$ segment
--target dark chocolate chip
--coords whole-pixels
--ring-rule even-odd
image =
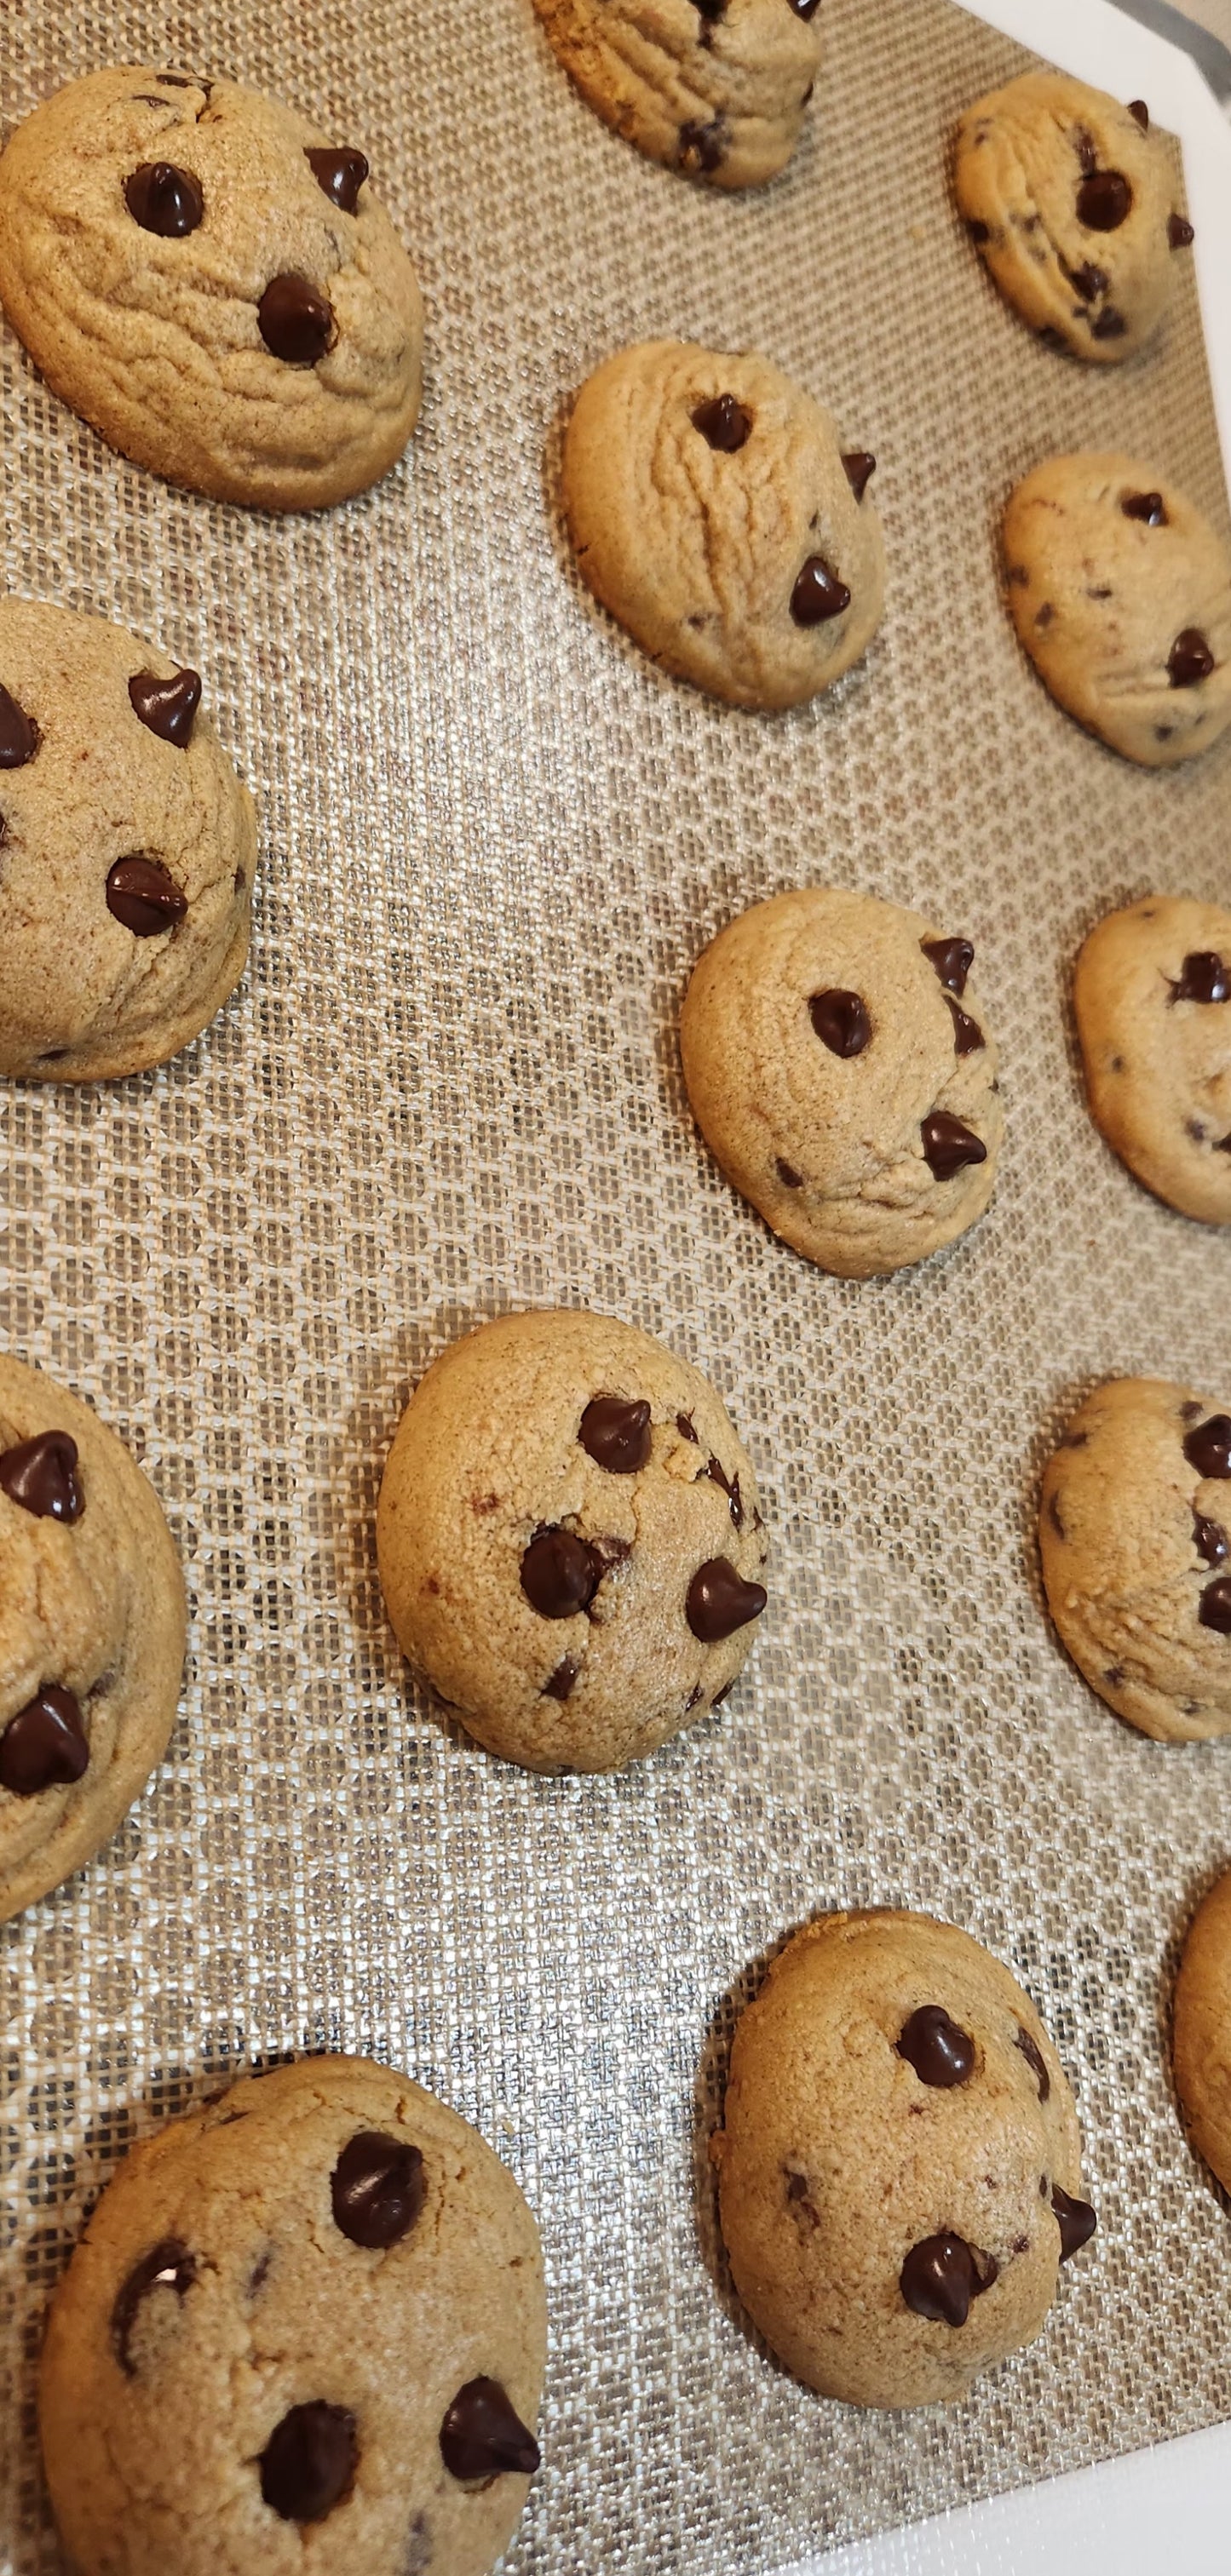
[[[1075,291],[1084,302],[1091,303],[1106,292],[1110,282],[1107,273],[1092,262],[1085,262],[1075,269],[1062,262],[1064,272]]]
[[[131,677],[128,686],[130,700],[137,717],[149,730],[176,747],[186,749],[190,743],[195,716],[200,702],[202,685],[200,675],[186,666],[165,680],[147,671]]]
[[[872,1039],[872,1025],[866,1005],[858,993],[835,988],[815,994],[809,1000],[809,1010],[813,1029],[829,1051],[844,1059],[862,1054]]]
[[[1215,1415],[1201,1423],[1188,1434],[1183,1443],[1184,1457],[1203,1479],[1231,1480],[1231,1416]]]
[[[1051,2090],[1051,2079],[1043,2057],[1033,2036],[1020,2025],[1015,2044],[1030,2068],[1036,2080],[1040,2102],[1047,2102]]]
[[[1171,983],[1172,1002],[1189,1001],[1204,1005],[1222,1004],[1231,999],[1231,969],[1218,952],[1192,952],[1184,959],[1179,980]]]
[[[194,174],[164,160],[140,165],[124,180],[124,193],[128,209],[140,227],[165,239],[186,238],[201,225],[205,209],[201,184]]]
[[[949,1113],[935,1111],[921,1122],[924,1158],[938,1181],[948,1180],[966,1166],[982,1164],[987,1158],[987,1146],[965,1123]]]
[[[959,2328],[966,2323],[972,2301],[990,2286],[998,2274],[994,2259],[948,2230],[920,2241],[908,2254],[900,2272],[900,2288],[906,2305],[915,2313],[928,2320]]]
[[[953,1017],[955,1037],[955,1052],[960,1059],[984,1048],[986,1043],[983,1033],[973,1018],[964,1011],[954,996],[946,990],[945,997]]]
[[[761,1615],[767,1604],[766,1588],[755,1582],[745,1582],[728,1559],[718,1557],[703,1564],[692,1578],[687,1592],[686,1617],[691,1632],[704,1644],[722,1641]]]
[[[784,1158],[778,1157],[776,1161],[777,1176],[783,1187],[795,1190],[803,1187],[803,1177]]]
[[[423,2156],[417,2145],[377,2131],[361,2131],[352,2137],[340,2155],[331,2178],[331,2202],[334,2221],[346,2239],[366,2249],[384,2250],[404,2238],[418,2219],[427,2196]]]
[[[1052,1527],[1057,1537],[1062,1542],[1066,1542],[1068,1534],[1061,1513],[1057,1496],[1053,1493],[1049,1499],[1048,1512]]]
[[[605,1573],[627,1560],[631,1552],[631,1542],[614,1535],[601,1535],[587,1543],[600,1580]]]
[[[1070,2196],[1057,2184],[1052,2185],[1051,2206],[1059,2224],[1061,2240],[1061,2263],[1066,2262],[1082,2248],[1094,2234],[1097,2224],[1096,2213],[1092,2206]]]
[[[728,1497],[730,1515],[736,1529],[742,1528],[744,1516],[738,1472],[733,1481],[729,1480],[717,1457],[710,1455],[706,1474]]]
[[[727,0],[692,0],[692,4],[706,23],[711,25],[717,23],[724,13]]]
[[[790,0],[790,4],[797,16],[806,21],[811,20],[820,4],[820,0]]]
[[[1195,686],[1210,676],[1216,667],[1214,654],[1206,637],[1200,630],[1192,628],[1182,631],[1173,644],[1168,660],[1170,683],[1173,688],[1185,688]]]
[[[1164,526],[1169,524],[1163,496],[1155,491],[1146,493],[1137,493],[1126,496],[1121,505],[1123,514],[1152,527]]]
[[[960,997],[964,993],[974,954],[973,944],[965,938],[950,938],[920,942],[923,952],[932,964],[945,991]]]
[[[1193,225],[1185,218],[1174,212],[1168,218],[1168,239],[1170,248],[1174,251],[1191,246],[1195,237]]]
[[[260,2482],[263,2501],[284,2520],[310,2524],[324,2519],[343,2499],[353,2484],[359,2453],[355,2417],[347,2410],[320,2400],[292,2407],[274,2430],[260,2458]]]
[[[591,1545],[563,1527],[552,1527],[537,1533],[523,1554],[520,1572],[521,1587],[531,1605],[541,1617],[556,1619],[574,1616],[588,1608],[604,1572]]]
[[[447,2471],[460,2482],[475,2482],[505,2471],[532,2476],[541,2464],[538,2443],[519,2418],[503,2386],[491,2377],[479,2377],[463,2386],[450,2404],[440,2427],[439,2444]]]
[[[79,1452],[72,1435],[56,1428],[20,1443],[0,1454],[0,1487],[12,1501],[36,1517],[49,1517],[67,1525],[80,1520],[85,1508],[85,1497],[77,1472]]]
[[[362,151],[347,147],[305,147],[305,157],[323,192],[337,209],[353,215],[356,211],[359,193],[369,174],[369,163]]]
[[[923,2005],[911,2014],[896,2044],[898,2054],[908,2061],[921,2081],[931,2088],[946,2089],[966,2083],[975,2065],[974,2040],[938,2005]]]
[[[693,425],[715,451],[733,453],[741,449],[750,435],[753,424],[751,414],[729,393],[725,392],[700,404],[691,414]]]
[[[869,482],[876,469],[876,457],[866,452],[854,452],[843,455],[841,461],[856,502],[861,502]]]
[[[270,352],[288,364],[313,366],[325,355],[334,335],[334,314],[328,299],[301,274],[287,273],[275,277],[266,288],[258,303],[257,314],[261,335]]]
[[[1144,134],[1149,132],[1150,125],[1150,115],[1147,103],[1143,100],[1138,99],[1128,103],[1128,112],[1134,117]]]
[[[111,2337],[119,2363],[126,2375],[135,2377],[137,2366],[131,2351],[131,2336],[139,2312],[147,2297],[159,2288],[170,2288],[182,2302],[196,2278],[196,2259],[180,2239],[166,2239],[155,2245],[130,2272],[114,2300],[111,2316]]]
[[[554,1669],[543,1686],[543,1695],[549,1696],[562,1703],[570,1697],[579,1674],[580,1666],[574,1657],[565,1657]]]
[[[806,559],[795,581],[790,602],[791,615],[795,623],[806,628],[834,619],[850,607],[851,595],[849,589],[818,554]]]
[[[630,1400],[615,1396],[598,1396],[587,1405],[581,1420],[577,1438],[588,1454],[600,1467],[613,1474],[633,1474],[646,1465],[651,1449],[650,1404],[644,1400]]]
[[[968,219],[967,229],[972,242],[981,247],[991,239],[991,227],[982,219]]]
[[[1084,227],[1102,233],[1109,233],[1121,227],[1127,218],[1133,204],[1133,192],[1127,179],[1119,171],[1095,171],[1086,175],[1077,193],[1077,217]]]
[[[1231,1133],[1229,1135],[1215,1144],[1212,1150],[1231,1154]]]
[[[1091,336],[1099,341],[1116,339],[1126,334],[1127,326],[1124,316],[1117,308],[1108,305],[1096,316],[1091,325]]]
[[[705,173],[711,173],[722,165],[729,136],[725,120],[719,115],[709,123],[691,121],[681,126],[678,139],[678,160],[681,167],[689,170],[696,168]]]
[[[147,938],[170,931],[185,917],[188,907],[186,899],[162,864],[140,853],[116,861],[106,879],[106,901],[111,914],[136,937]]]
[[[1198,1613],[1201,1623],[1217,1633],[1231,1636],[1231,1578],[1221,1577],[1204,1588],[1202,1593]]]
[[[37,726],[7,690],[0,685],[0,771],[22,767],[34,757],[41,738]]]
[[[11,1717],[0,1736],[0,1786],[18,1796],[32,1796],[54,1785],[68,1785],[82,1777],[89,1763],[89,1748],[78,1701],[72,1692],[57,1683],[46,1683],[23,1709]]]
[[[682,1437],[694,1444],[698,1442],[698,1435],[690,1416],[681,1412],[676,1417],[677,1427]]]

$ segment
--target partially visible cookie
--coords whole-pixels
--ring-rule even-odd
[[[1231,1223],[1231,912],[1197,900],[1154,895],[1105,917],[1086,938],[1074,974],[1074,1003],[1091,1113],[1109,1143],[1138,1179],[1175,1209],[1209,1223]]]
[[[581,1310],[516,1313],[485,1325],[445,1351],[422,1378],[397,1431],[384,1472],[377,1519],[378,1569],[391,1620],[403,1649],[478,1740],[502,1757],[542,1772],[611,1770],[653,1750],[723,1698],[745,1663],[767,1595],[760,1580],[767,1551],[753,1468],[718,1395],[699,1371],[633,1326]]]
[[[958,128],[954,176],[958,206],[997,286],[1035,331],[1089,362],[1117,363],[1133,355],[1150,340],[1170,299],[1173,254],[1193,241],[1193,229],[1176,205],[1174,182],[1164,141],[1152,131],[1144,101],[1127,106],[1059,71],[1042,71],[1022,75],[969,108]]]
[[[178,1703],[186,1639],[185,1593],[179,1558],[155,1494],[123,1443],[84,1405],[40,1372],[0,1356],[0,1920],[7,1919],[67,1878],[107,1842],[165,1751]]]
[[[1188,1932],[1175,1990],[1173,2016],[1173,2063],[1176,2088],[1197,2150],[1226,2189],[1231,2191],[1231,1875],[1229,1871],[1214,1884],[1199,1907]]]
[[[1056,2052],[1033,2005],[1006,1968],[964,1932],[923,1915],[888,1911],[830,1915],[805,1926],[777,1957],[734,2033],[722,2128],[710,2143],[718,2170],[721,2224],[736,2287],[755,2324],[788,2367],[818,2392],[861,2406],[898,2408],[956,2401],[978,2374],[1038,2337],[1056,2292],[1058,2269],[1094,2233],[1095,2213],[1081,2198],[1081,2140],[1072,2096]]]
[[[69,83],[23,121],[0,157],[0,302],[51,388],[126,457],[208,495],[278,510],[323,506],[366,488],[399,457],[416,423],[422,392],[422,305],[412,264],[368,182],[368,160],[351,142],[232,82],[133,66],[106,68]]]
[[[122,628],[57,607],[10,597],[0,600],[0,1075],[44,1081],[90,1081],[127,1075],[173,1056],[208,1024],[238,983],[248,953],[256,846],[254,806],[200,705],[200,676]]]
[[[680,1015],[681,1054],[690,1103],[705,1140],[730,1180],[780,1237],[824,1269],[858,1279],[888,1272],[928,1256],[974,1224],[990,1202],[1003,1128],[995,1049],[982,1002],[968,983],[974,949],[917,914],[852,890],[814,887],[790,891],[753,906],[717,935],[695,966]]]
[[[43,2355],[39,2413],[48,2484],[65,2549],[81,2576],[302,2576],[484,2576],[513,2534],[539,2454],[533,2431],[546,2353],[544,2295],[538,2230],[515,2181],[470,2125],[404,2076],[362,2060],[322,2056],[251,2078],[132,2149],[101,2198],[55,2296]]]
[[[1188,1742],[1231,1733],[1231,1414],[1181,1386],[1154,1379],[1108,1381],[1078,1408],[1044,1471],[1039,1527],[1044,1586],[1057,1631],[1086,1680],[1117,1714],[1155,1740]]]
[[[1210,523],[1164,475],[1139,460],[1113,453],[1056,456],[1036,469],[1013,491],[1006,509],[1003,536],[1010,608],[1019,638],[1053,697],[1077,720],[1126,757],[1149,767],[1173,766],[1210,749],[1231,721],[1231,558]]]
[[[553,49],[597,114],[649,158],[719,188],[738,189],[762,184],[783,169],[795,150],[821,61],[820,0],[534,0]]]
[[[562,498],[580,570],[590,589],[646,651],[667,670],[733,704],[760,709],[790,708],[829,687],[860,658],[880,623],[886,568],[880,524],[866,489],[876,461],[868,452],[846,451],[831,416],[769,361],[752,353],[725,355],[674,340],[627,347],[603,363],[580,389],[565,437]]]

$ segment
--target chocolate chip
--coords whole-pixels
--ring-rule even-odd
[[[850,604],[851,594],[848,588],[818,554],[806,559],[795,581],[790,604],[791,615],[795,623],[806,629],[829,621],[842,614]]]
[[[819,0],[790,0],[790,4],[794,10],[795,14],[805,21],[809,21],[814,16],[819,5]]]
[[[921,1130],[924,1157],[936,1178],[941,1181],[949,1179],[966,1166],[982,1164],[987,1158],[987,1146],[964,1122],[948,1113],[936,1111],[922,1121]]]
[[[730,1481],[716,1456],[710,1455],[706,1474],[728,1497],[731,1518],[736,1529],[742,1528],[744,1516],[738,1472],[733,1481]]]
[[[542,1617],[556,1619],[574,1616],[588,1608],[604,1572],[591,1546],[566,1528],[552,1527],[537,1533],[522,1556],[520,1575],[522,1589],[535,1611]]]
[[[975,2046],[969,2034],[938,2005],[923,2005],[911,2013],[896,2044],[897,2052],[910,2064],[921,2081],[931,2088],[947,2089],[966,2083],[975,2064]]]
[[[1213,1150],[1231,1154],[1231,1133],[1225,1138],[1220,1140],[1214,1145]]]
[[[719,115],[708,124],[693,120],[681,126],[678,138],[678,160],[681,167],[688,169],[698,168],[705,173],[711,173],[722,165],[729,136],[725,120]]]
[[[967,229],[972,242],[981,247],[991,239],[991,227],[982,219],[968,219]]]
[[[1162,494],[1155,492],[1137,493],[1126,496],[1121,505],[1123,514],[1152,527],[1166,526],[1169,522]]]
[[[983,1033],[971,1016],[965,1013],[953,995],[946,991],[944,996],[953,1017],[955,1037],[955,1052],[960,1059],[984,1048],[986,1043]]]
[[[1172,688],[1185,688],[1197,685],[1212,674],[1216,666],[1214,654],[1206,637],[1200,630],[1192,628],[1182,631],[1172,646],[1167,665]]]
[[[1150,116],[1148,106],[1144,100],[1138,99],[1128,103],[1128,111],[1137,122],[1143,133],[1148,133],[1150,125]]]
[[[908,2254],[900,2272],[900,2288],[906,2305],[917,2315],[958,2329],[966,2323],[972,2300],[989,2287],[998,2275],[994,2259],[948,2230],[920,2241]]]
[[[651,1452],[650,1404],[644,1400],[629,1400],[614,1396],[595,1397],[584,1410],[578,1433],[580,1443],[595,1463],[611,1474],[635,1474],[646,1464]]]
[[[1090,261],[1074,268],[1062,262],[1064,273],[1078,295],[1087,303],[1091,303],[1106,292],[1110,282],[1107,273]]]
[[[420,2215],[427,2192],[423,2155],[416,2145],[377,2131],[361,2131],[352,2137],[340,2155],[331,2178],[331,2204],[334,2221],[347,2240],[366,2249],[383,2250],[405,2238]]]
[[[631,1543],[615,1535],[601,1535],[587,1543],[600,1580],[605,1573],[627,1560],[631,1552]]]
[[[106,879],[106,901],[111,914],[136,937],[145,939],[171,930],[186,916],[188,903],[163,864],[140,853],[116,861]]]
[[[18,1796],[32,1796],[54,1785],[69,1785],[82,1777],[89,1763],[89,1749],[78,1702],[73,1693],[57,1683],[44,1684],[31,1702],[9,1720],[0,1737],[0,1786]]]
[[[1171,984],[1172,1002],[1189,1001],[1204,1005],[1222,1004],[1231,999],[1231,970],[1218,952],[1191,952],[1183,961],[1180,978]]]
[[[41,739],[37,726],[7,690],[0,685],[0,771],[22,767],[34,757]]]
[[[1060,2262],[1066,2262],[1084,2246],[1094,2234],[1097,2224],[1096,2213],[1092,2206],[1070,2196],[1057,2184],[1052,2185],[1051,2206],[1059,2224],[1061,2240]]]
[[[1222,1577],[1205,1587],[1202,1593],[1198,1613],[1201,1623],[1217,1633],[1231,1636],[1231,1578]]]
[[[974,945],[964,937],[921,941],[922,950],[934,967],[941,983],[947,992],[959,996],[963,995],[974,956]]]
[[[856,502],[861,502],[872,475],[876,469],[876,457],[868,452],[853,452],[842,456],[841,461]]]
[[[197,2275],[196,2259],[180,2239],[166,2239],[155,2245],[130,2272],[114,2300],[111,2316],[111,2336],[116,2355],[125,2374],[133,2378],[138,2368],[131,2351],[131,2336],[139,2312],[148,2296],[159,2288],[170,2288],[182,2302]]]
[[[532,2433],[523,2425],[502,2385],[490,2377],[479,2377],[463,2386],[450,2404],[440,2427],[439,2444],[447,2471],[461,2482],[475,2482],[505,2471],[533,2476],[540,2464],[540,2448]]]
[[[1189,1433],[1183,1442],[1184,1457],[1203,1479],[1231,1480],[1231,1416],[1215,1415],[1207,1419]]]
[[[1032,2035],[1024,2028],[1019,2026],[1015,2045],[1024,2057],[1036,2080],[1040,2102],[1047,2102],[1051,2090],[1051,2079],[1041,2052]]]
[[[166,239],[180,239],[194,232],[203,221],[204,203],[202,188],[195,175],[166,160],[142,164],[124,180],[124,194],[129,211],[141,228]]]
[[[813,995],[809,1002],[809,1011],[814,1031],[831,1053],[841,1058],[851,1058],[863,1052],[872,1040],[872,1025],[866,1005],[860,995],[855,992],[834,988]]]
[[[334,336],[334,315],[329,301],[303,275],[288,273],[276,276],[266,288],[258,303],[257,316],[262,338],[272,354],[290,365],[313,366],[324,356]]]
[[[745,1582],[728,1559],[717,1557],[704,1563],[693,1576],[687,1592],[686,1619],[692,1634],[705,1644],[722,1641],[761,1615],[767,1604],[766,1588],[755,1582]]]
[[[751,414],[729,393],[725,392],[700,404],[691,414],[693,425],[714,450],[725,453],[735,453],[746,443],[753,426]]]
[[[148,671],[137,674],[128,683],[130,701],[139,720],[151,731],[176,747],[186,749],[190,743],[195,716],[200,702],[202,685],[200,675],[186,666],[165,680]]]
[[[1168,218],[1168,239],[1170,248],[1174,251],[1191,245],[1195,237],[1193,225],[1185,218],[1174,212]]]
[[[690,1416],[681,1412],[676,1417],[677,1427],[682,1437],[694,1444],[698,1442],[698,1435]]]
[[[369,174],[369,163],[362,151],[347,147],[305,147],[305,157],[322,190],[337,209],[353,215],[356,211],[359,192]]]
[[[803,1187],[803,1177],[787,1162],[779,1156],[776,1160],[776,1170],[779,1181],[787,1189],[796,1190]]]
[[[55,1428],[13,1446],[0,1455],[0,1488],[17,1504],[36,1517],[49,1517],[66,1525],[77,1522],[85,1510],[85,1497],[77,1472],[79,1452],[71,1434]]]
[[[292,2407],[274,2430],[260,2458],[260,2488],[265,2503],[286,2522],[310,2523],[322,2520],[340,2503],[353,2484],[359,2453],[355,2417],[347,2410],[320,2400]]]
[[[692,4],[707,24],[715,24],[724,15],[726,0],[692,0]]]
[[[581,1667],[572,1656],[563,1658],[553,1671],[543,1686],[543,1694],[563,1703],[571,1696]]]
[[[1124,316],[1117,308],[1108,305],[1096,316],[1091,325],[1091,336],[1099,341],[1115,339],[1125,335],[1127,326]]]
[[[1128,181],[1119,171],[1093,171],[1084,178],[1077,194],[1077,217],[1084,227],[1102,233],[1110,233],[1123,225],[1132,207],[1133,193]]]

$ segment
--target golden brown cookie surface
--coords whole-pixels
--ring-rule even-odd
[[[1114,1150],[1143,1184],[1180,1212],[1210,1223],[1231,1223],[1231,912],[1202,901],[1153,895],[1103,918],[1084,942],[1074,973],[1074,1003],[1092,1117]]]
[[[720,189],[738,189],[762,184],[782,170],[795,151],[821,61],[820,0],[534,0],[556,55],[599,116],[649,158]]]

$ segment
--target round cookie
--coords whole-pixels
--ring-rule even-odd
[[[1144,101],[1128,106],[1060,72],[1044,71],[1022,76],[978,101],[962,118],[956,138],[955,189],[958,206],[1000,292],[1038,334],[1085,360],[1109,365],[1131,357],[1150,340],[1170,299],[1174,253],[1192,243],[1193,229],[1175,206],[1175,185],[1164,141],[1152,131]]]
[[[540,2457],[533,2433],[545,2361],[545,2304],[537,2227],[512,2177],[469,2124],[402,2075],[363,2060],[323,2056],[252,2077],[132,2149],[100,2200],[54,2299],[42,2363],[39,2416],[48,2482],[61,2538],[79,2576],[216,2576],[300,2576],[484,2576],[510,2539]]]
[[[69,83],[23,121],[0,157],[0,303],[51,387],[127,458],[208,495],[277,510],[323,506],[366,488],[400,456],[418,417],[422,386],[422,305],[412,265],[367,182],[367,160],[352,144],[235,82],[116,66]]]
[[[1208,1891],[1189,1928],[1175,1990],[1173,2018],[1173,2067],[1176,2087],[1196,2149],[1226,2189],[1231,2190],[1231,1875],[1229,1871]]]
[[[1140,1181],[1171,1206],[1208,1223],[1231,1223],[1231,912],[1197,900],[1154,895],[1105,917],[1085,940],[1074,974],[1074,1003],[1092,1117],[1113,1149]]]
[[[820,2393],[862,2406],[892,2408],[951,2402],[965,2395],[976,2375],[1038,2337],[1056,2291],[1058,2267],[1093,2234],[1095,2214],[1081,2199],[1081,2139],[1069,2085],[1037,2011],[1005,1967],[961,1930],[918,1914],[888,1911],[828,1915],[806,1926],[781,1952],[735,2030],[722,2126],[709,2147],[718,2170],[721,2225],[737,2290],[754,2322],[788,2368]]]
[[[1117,453],[1052,457],[1017,485],[1006,508],[1003,536],[1009,603],[1018,636],[1051,694],[1077,720],[1123,756],[1150,767],[1174,766],[1211,748],[1231,720],[1231,560],[1213,528],[1189,500],[1153,467]]]
[[[1039,1525],[1043,1579],[1051,1614],[1063,1643],[1089,1684],[1121,1718],[1160,1741],[1188,1742],[1231,1733],[1231,1415],[1183,1387],[1154,1379],[1124,1379],[1105,1383],[1078,1408],[1044,1471]]]
[[[255,811],[199,701],[199,675],[117,626],[46,604],[6,596],[0,606],[0,1074],[39,1081],[89,1081],[128,1075],[171,1057],[201,1032],[231,994],[247,960],[256,851]]]
[[[445,1351],[426,1373],[404,1414],[386,1463],[377,1516],[378,1569],[390,1618],[404,1652],[488,1750],[537,1771],[608,1771],[650,1752],[724,1697],[745,1663],[767,1595],[760,1581],[767,1549],[752,1467],[718,1395],[699,1372],[638,1329],[582,1310],[516,1313],[485,1325]]]
[[[876,461],[865,452],[844,452],[832,418],[774,365],[753,353],[725,355],[675,340],[627,347],[603,363],[580,389],[565,437],[562,490],[569,532],[582,575],[594,595],[664,669],[735,705],[766,710],[789,708],[828,688],[862,656],[881,619],[885,586],[884,539],[866,487]]]
[[[819,0],[534,0],[554,51],[598,116],[651,159],[717,187],[732,190],[763,184],[784,168],[796,148],[821,62]]]
[[[695,966],[681,1011],[680,1038],[685,1079],[696,1122],[727,1177],[781,1238],[827,1271],[858,1279],[886,1273],[927,1256],[966,1230],[984,1211],[991,1196],[1003,1129],[995,1049],[981,1002],[967,984],[974,951],[969,941],[945,935],[921,916],[850,889],[802,888],[754,905],[717,935]]]
[[[176,1713],[186,1642],[185,1592],[179,1559],[157,1498],[123,1443],[87,1407],[39,1372],[0,1355],[0,1920],[6,1920],[68,1877],[106,1843],[165,1751]]]

